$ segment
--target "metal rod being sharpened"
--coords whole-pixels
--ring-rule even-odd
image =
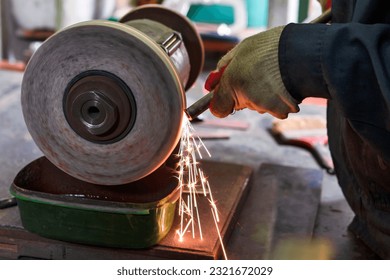
[[[213,93],[212,91],[210,92],[201,98],[185,110],[186,114],[190,121],[194,119],[209,108],[210,103],[213,97]]]
[[[212,100],[213,96],[213,91],[210,91],[209,93],[205,95],[185,110],[186,114],[190,121],[194,119],[209,108],[211,100]],[[309,23],[326,23],[330,21],[331,19],[331,9],[328,9],[322,14],[318,17]],[[222,75],[222,73],[219,74]]]

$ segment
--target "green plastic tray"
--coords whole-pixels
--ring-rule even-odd
[[[48,238],[72,242],[102,246],[129,248],[145,248],[157,244],[169,231],[174,219],[176,202],[179,196],[176,179],[173,170],[166,166],[161,167],[150,175],[138,181],[129,184],[117,186],[106,186],[90,184],[74,178],[63,172],[49,162],[46,158],[42,157],[29,164],[17,174],[10,189],[11,193],[16,197],[23,226],[27,230]]]

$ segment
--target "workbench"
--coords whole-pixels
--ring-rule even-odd
[[[239,206],[232,216],[232,223],[224,235],[227,254],[230,259],[263,259],[318,258],[323,244],[328,244],[329,252],[328,257],[337,259],[376,258],[345,230],[353,215],[339,191],[335,177],[327,174],[319,167],[308,151],[295,147],[279,145],[268,131],[273,117],[245,110],[227,118],[231,121],[237,121],[248,125],[248,129],[235,129],[222,126],[208,126],[206,121],[195,124],[196,132],[209,134],[218,133],[226,136],[219,139],[213,137],[204,140],[212,156],[209,160],[224,165],[234,164],[251,171],[250,180],[244,184],[246,188]],[[0,209],[0,259],[16,259],[20,258],[45,259],[132,259],[221,258],[220,251],[213,249],[202,254],[165,254],[160,245],[150,249],[138,250],[92,246],[48,239],[26,231],[21,224],[18,207]],[[32,161],[43,155],[33,142],[25,126],[20,105],[20,89],[23,73],[0,70],[0,198],[10,197],[9,188],[19,170]],[[205,77],[203,73],[193,88],[187,93],[189,104],[201,96]],[[302,105],[300,114],[325,114],[325,108]],[[298,240],[306,245],[292,247],[294,252],[282,250]],[[201,117],[205,120],[214,119],[208,111]],[[318,247],[313,240],[327,240]],[[223,185],[216,192],[224,193]],[[216,194],[216,200],[224,198]]]

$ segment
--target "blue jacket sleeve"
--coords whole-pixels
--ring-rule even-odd
[[[336,103],[340,113],[350,122],[352,126],[363,138],[371,143],[377,151],[385,152],[385,158],[390,159],[390,24],[382,24],[340,23],[338,24],[290,24],[286,26],[281,36],[279,48],[279,60],[282,77],[287,89],[293,97],[300,101],[306,97],[324,97],[332,100]]]

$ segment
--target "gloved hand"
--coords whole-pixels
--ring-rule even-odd
[[[208,90],[214,90],[214,95],[210,105],[210,109],[213,114],[218,117],[225,117],[230,114],[234,110],[240,110],[246,108],[262,113],[267,112],[276,117],[282,119],[287,117],[288,113],[300,111],[297,102],[287,91],[283,83],[279,69],[278,54],[278,47],[280,35],[283,29],[283,25],[255,35],[245,39],[223,57],[218,63],[216,71],[224,71],[220,78],[206,81],[209,87]]]

